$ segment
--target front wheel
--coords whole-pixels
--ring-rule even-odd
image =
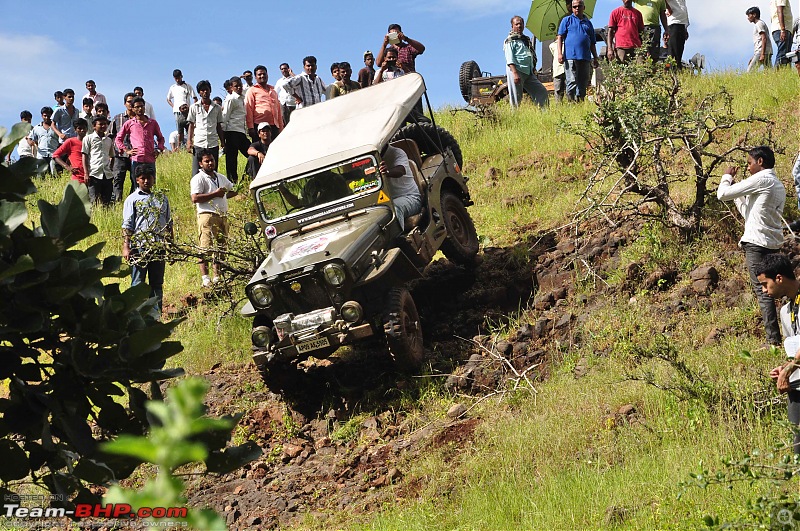
[[[479,249],[479,242],[474,224],[461,199],[456,195],[450,192],[444,192],[441,199],[441,207],[444,223],[447,233],[447,237],[441,248],[443,253],[450,261],[459,265],[474,265],[476,256]]]
[[[388,297],[387,311],[384,317],[384,330],[389,351],[398,366],[403,370],[411,371],[419,368],[422,363],[424,354],[423,339],[419,315],[415,304],[409,291],[404,288],[394,288],[389,292]]]

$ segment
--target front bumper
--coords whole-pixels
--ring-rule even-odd
[[[273,339],[267,347],[257,350],[253,356],[255,364],[259,365],[313,356],[315,352],[332,347],[337,348],[373,335],[374,331],[369,323],[348,323],[331,307],[301,315],[283,314],[273,321],[274,329]]]

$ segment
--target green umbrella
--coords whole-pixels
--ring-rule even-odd
[[[571,0],[533,0],[529,12],[526,26],[539,41],[546,41],[555,39],[561,18],[568,14],[571,10]],[[597,0],[584,0],[585,6],[585,15],[591,17]]]

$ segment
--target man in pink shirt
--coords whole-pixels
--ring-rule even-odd
[[[132,108],[134,113],[134,117],[126,121],[116,136],[115,143],[118,151],[130,155],[131,161],[131,175],[132,183],[131,194],[137,187],[134,177],[137,165],[144,163],[152,164],[155,172],[155,159],[165,148],[165,140],[161,132],[159,125],[155,119],[148,118],[145,113],[145,99],[136,96],[133,100]],[[131,148],[127,150],[124,143],[125,136],[129,137]],[[156,148],[154,144],[154,137],[158,143]]]
[[[267,69],[262,64],[253,69],[257,83],[250,88],[245,95],[246,126],[251,137],[256,141],[258,137],[256,129],[260,123],[270,123],[273,139],[284,126],[283,116],[277,93],[273,87],[267,83],[268,79]]]
[[[607,55],[609,60],[617,59],[618,61],[627,62],[642,45],[640,34],[644,30],[643,15],[632,6],[632,0],[622,0],[622,6],[615,9],[611,12],[608,30]]]

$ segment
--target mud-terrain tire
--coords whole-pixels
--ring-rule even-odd
[[[459,145],[455,138],[446,130],[438,126],[428,123],[413,123],[405,126],[399,130],[391,140],[394,141],[405,139],[409,139],[414,140],[418,147],[423,158],[430,155],[442,153],[442,151],[437,144],[437,139],[441,138],[442,149],[450,148],[459,167],[463,167],[463,156]]]
[[[257,365],[262,380],[269,390],[276,394],[284,395],[288,394],[291,395],[300,391],[303,383],[303,372],[297,367],[296,363],[284,362],[279,362],[261,365]]]
[[[409,291],[404,288],[394,288],[388,292],[386,311],[384,317],[384,331],[389,352],[401,371],[412,371],[418,369],[422,363],[424,355],[423,338],[419,315],[413,299]]]
[[[444,192],[441,197],[441,208],[443,220],[447,231],[447,236],[441,247],[443,254],[453,263],[467,266],[475,264],[475,258],[479,249],[479,242],[474,224],[460,197],[451,192]]]
[[[462,96],[467,103],[471,103],[472,85],[472,79],[481,77],[481,71],[477,63],[473,60],[462,63],[459,74],[459,86]]]

